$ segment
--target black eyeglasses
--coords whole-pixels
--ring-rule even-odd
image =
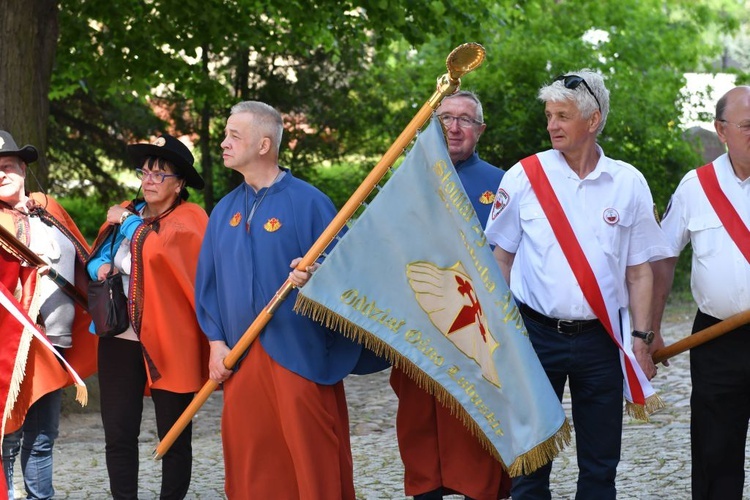
[[[563,75],[556,77],[554,81],[563,81],[564,85],[567,89],[574,90],[578,88],[582,83],[590,94],[595,100],[597,104],[598,108],[600,112],[602,111],[600,102],[590,87],[585,80],[585,79],[577,75]]]

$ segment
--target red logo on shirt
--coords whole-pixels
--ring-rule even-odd
[[[479,198],[479,202],[486,205],[491,204],[494,202],[495,198],[494,194],[490,191],[484,191]]]
[[[494,221],[508,204],[510,200],[510,197],[504,189],[500,188],[495,196],[495,198],[491,213],[491,219]]]
[[[280,221],[276,218],[271,218],[263,226],[266,231],[270,232],[274,232],[278,230],[281,226],[282,225]]]
[[[618,223],[620,219],[619,213],[613,208],[606,208],[603,213],[603,219],[607,224],[614,225]]]
[[[239,211],[232,216],[232,217],[229,222],[230,226],[235,227],[239,225],[241,221],[242,217]]]

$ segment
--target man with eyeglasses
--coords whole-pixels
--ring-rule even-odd
[[[391,384],[399,399],[397,418],[397,433],[400,452],[405,468],[405,494],[419,500],[441,499],[445,495],[456,493],[471,498],[493,500],[507,497],[509,493],[509,477],[505,475],[499,462],[493,458],[455,415],[398,369],[392,368]],[[450,157],[480,221],[486,221],[494,200],[494,192],[503,175],[502,170],[480,159],[476,151],[477,142],[486,127],[481,102],[473,92],[459,91],[443,100],[436,112],[444,127]]]
[[[693,250],[691,285],[693,295],[698,307],[693,327],[693,334],[733,315],[750,309],[750,219],[750,86],[740,86],[729,91],[718,100],[714,125],[721,142],[726,144],[727,152],[709,164],[687,173],[675,191],[662,221],[662,227],[676,255],[690,242]],[[745,324],[711,341],[690,350],[692,388],[691,407],[692,495],[694,499],[742,499],[745,479],[745,449],[750,409],[750,325]],[[661,318],[672,283],[677,257],[655,262],[655,324]]]
[[[586,69],[561,76],[539,90],[538,97],[545,105],[547,128],[553,149],[525,158],[508,170],[500,184],[485,231],[523,317],[530,340],[560,400],[569,381],[579,469],[576,499],[606,500],[616,498],[615,476],[620,458],[623,416],[623,394],[629,415],[642,419],[663,405],[648,381],[657,373],[648,348],[654,337],[651,327],[652,272],[649,261],[673,255],[654,217],[652,197],[643,174],[627,163],[608,158],[597,142],[609,113],[609,93],[600,75]],[[549,479],[552,463],[530,474],[513,479],[512,499],[551,499]]]

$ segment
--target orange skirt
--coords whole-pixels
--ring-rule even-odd
[[[251,500],[277,498],[313,500],[354,499],[353,469],[350,445],[348,415],[343,382],[330,386],[316,384],[282,367],[270,358],[259,342],[255,341],[237,373],[233,374],[224,385],[224,404],[222,420],[222,436],[226,476],[225,491],[229,500]]]
[[[458,493],[479,500],[495,500],[509,497],[511,480],[499,462],[492,457],[456,416],[401,371],[393,367],[390,382],[399,400],[397,415],[397,434],[400,452],[405,468],[405,495],[412,496],[432,491],[441,487],[445,489],[445,494]]]

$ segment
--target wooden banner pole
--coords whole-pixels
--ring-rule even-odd
[[[480,65],[484,61],[485,51],[481,45],[474,43],[467,43],[455,48],[449,55],[446,61],[448,72],[438,78],[436,91],[422,107],[341,209],[305,255],[297,266],[297,270],[304,270],[313,265],[385,175],[413,139],[420,128],[426,123],[445,97],[457,91],[460,86],[460,78]],[[225,367],[230,370],[250,346],[294,287],[288,278],[264,309],[255,319],[224,360]],[[210,379],[196,395],[191,403],[164,437],[153,453],[154,459],[161,459],[219,384]]]
[[[662,362],[674,356],[718,337],[726,333],[750,322],[750,310],[733,315],[724,320],[654,352],[652,356],[654,364]]]

